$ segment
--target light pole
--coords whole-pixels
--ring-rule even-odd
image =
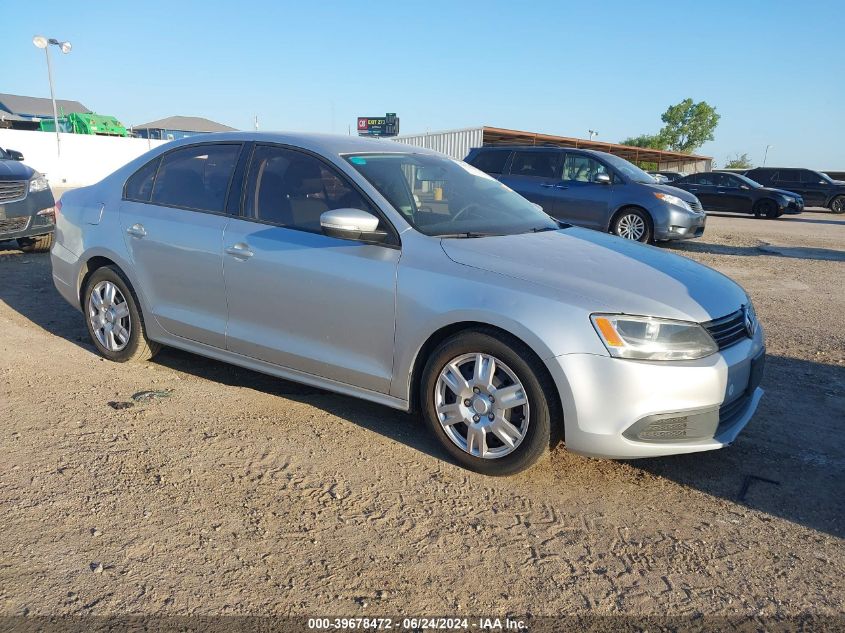
[[[769,149],[773,147],[773,145],[767,145],[765,149],[763,164],[764,167],[766,165],[767,157],[767,156]]]
[[[57,110],[52,75],[51,63],[49,51],[49,45],[54,45],[60,48],[63,54],[68,54],[72,49],[71,43],[66,41],[61,42],[54,38],[46,38],[43,36],[37,35],[32,38],[33,43],[37,48],[44,49],[46,54],[48,74],[51,95],[54,123],[57,141],[57,156],[60,156],[60,140]]]
[[[597,131],[590,129],[589,131],[588,129],[589,136],[589,140],[593,141],[593,137],[598,135],[598,131]]]

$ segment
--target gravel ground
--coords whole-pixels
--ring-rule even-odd
[[[775,221],[713,216],[702,240],[668,247],[730,275],[749,290],[768,335],[769,360],[760,411],[732,447],[711,453],[629,462],[588,459],[558,448],[534,470],[509,479],[489,479],[451,465],[415,417],[172,350],[141,366],[111,364],[94,355],[81,318],[52,288],[48,256],[24,254],[0,243],[0,615],[132,614],[477,615],[534,614],[728,615],[761,618],[845,614],[845,434],[845,218],[823,213],[808,213]],[[170,395],[115,411],[108,402],[126,402],[140,390],[173,390]]]

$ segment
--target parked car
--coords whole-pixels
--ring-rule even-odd
[[[664,170],[658,171],[649,171],[648,173],[651,175],[657,175],[661,176],[666,179],[666,183],[672,183],[677,180],[684,177],[686,175],[681,172]]]
[[[545,147],[491,147],[472,148],[466,161],[496,178],[529,200],[539,205],[550,215],[565,222],[643,242],[694,238],[703,235],[706,218],[700,203],[695,196],[685,191],[656,183],[651,176],[624,159],[602,152],[569,148]]]
[[[53,242],[54,218],[54,199],[47,179],[38,172],[23,163],[24,157],[19,151],[0,148],[0,241],[16,240],[20,249],[29,252],[49,250]]]
[[[105,358],[120,362],[148,359],[164,345],[404,410],[418,409],[446,451],[465,467],[497,476],[517,472],[535,462],[561,434],[570,450],[597,456],[635,458],[718,449],[732,442],[758,408],[765,342],[748,295],[728,277],[686,258],[606,234],[560,224],[504,185],[471,166],[426,149],[345,136],[231,132],[178,140],[150,151],[93,186],[70,191],[60,200],[52,266],[56,288],[83,316],[94,346]]]
[[[775,187],[797,193],[802,197],[806,206],[811,207],[827,207],[834,213],[838,214],[845,213],[845,182],[834,180],[824,173],[807,169],[787,168],[758,167],[744,172],[744,175],[761,184],[768,187]]]
[[[652,177],[657,184],[669,184],[669,179],[665,176],[656,173],[648,172]]]
[[[787,191],[765,187],[745,176],[729,172],[704,172],[687,176],[674,182],[673,186],[684,189],[697,196],[706,210],[736,212],[753,214],[757,217],[777,218],[784,214],[797,214],[803,212],[804,202],[799,194]]]

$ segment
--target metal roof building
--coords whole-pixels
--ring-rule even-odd
[[[8,127],[20,129],[37,129],[41,119],[53,119],[52,99],[0,93],[0,127]],[[57,99],[56,104],[58,115],[74,113],[92,113],[89,109],[78,101]]]
[[[642,148],[593,140],[559,136],[485,126],[454,130],[393,137],[394,141],[437,150],[459,160],[465,158],[471,148],[494,145],[521,145],[570,147],[602,151],[619,156],[634,163],[654,163],[662,170],[674,170],[690,173],[712,170],[712,158],[679,152]]]
[[[197,134],[215,132],[235,131],[236,129],[202,117],[172,116],[132,127],[134,135],[144,138],[168,140],[183,138]]]

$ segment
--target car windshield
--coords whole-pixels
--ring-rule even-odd
[[[655,184],[655,179],[647,173],[626,160],[614,155],[602,153],[602,160],[608,163],[624,176],[635,182],[649,184]]]
[[[405,218],[414,228],[426,235],[445,237],[481,237],[491,235],[503,235],[559,229],[560,225],[538,207],[485,173],[463,162],[439,156],[423,154],[386,153],[382,154],[362,154],[346,156],[346,160],[384,196]]]
[[[746,176],[739,174],[733,173],[729,175],[739,180],[743,183],[753,188],[762,188],[763,186],[759,183],[751,179]]]

